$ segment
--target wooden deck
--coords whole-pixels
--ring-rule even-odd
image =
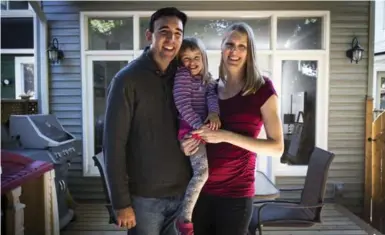
[[[377,231],[346,209],[336,204],[327,204],[323,211],[323,224],[308,228],[295,229],[291,228],[264,228],[264,235],[338,235],[342,234],[347,235],[384,235]],[[108,213],[104,206],[100,204],[80,204],[76,210],[76,220],[67,226],[61,233],[61,235],[126,235],[127,233],[113,225],[108,224]]]

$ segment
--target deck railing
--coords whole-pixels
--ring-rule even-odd
[[[38,104],[37,100],[12,99],[1,99],[1,124],[5,124],[8,122],[10,114],[11,115],[32,114],[37,114],[38,112]]]
[[[364,210],[364,219],[374,227],[384,234],[385,232],[385,111],[373,110],[373,98],[369,97],[368,96],[366,104],[366,127],[365,158],[365,187]]]

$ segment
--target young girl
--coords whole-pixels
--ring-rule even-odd
[[[179,54],[179,59],[183,66],[178,69],[175,77],[173,94],[175,103],[180,115],[180,123],[178,139],[181,140],[192,131],[202,128],[209,128],[215,130],[221,127],[221,123],[219,117],[219,111],[218,98],[216,93],[215,84],[208,70],[208,64],[206,52],[202,41],[196,38],[184,38]],[[193,235],[193,227],[191,220],[193,210],[200,192],[208,177],[208,164],[204,142],[202,141],[198,149],[197,153],[190,157],[191,164],[193,171],[193,176],[188,185],[186,191],[180,218],[176,221],[179,232],[183,235]],[[199,139],[199,135],[194,137]]]

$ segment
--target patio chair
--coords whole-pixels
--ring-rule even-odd
[[[267,201],[259,201],[254,203],[254,208],[252,218],[249,227],[249,235],[255,235],[257,230],[259,231],[259,235],[262,235],[262,226],[277,227],[311,227],[316,224],[321,223],[321,211],[323,207],[325,189],[330,165],[334,157],[334,154],[325,150],[315,147],[311,155],[304,187],[300,189],[292,189],[280,190],[283,191],[302,191],[300,202],[280,201],[281,200]]]
[[[116,216],[111,204],[109,185],[109,184],[106,177],[107,177],[103,152],[101,152],[96,155],[92,157],[94,161],[95,166],[97,167],[100,173],[101,179],[102,179],[103,189],[106,198],[107,204],[105,205],[108,211],[109,215],[109,223],[112,224],[117,224]]]

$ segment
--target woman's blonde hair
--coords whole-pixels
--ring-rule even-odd
[[[227,28],[224,35],[225,35],[222,41],[221,47],[225,46],[225,42],[232,33],[237,32],[247,36],[247,54],[245,70],[245,84],[242,90],[242,95],[247,95],[256,93],[260,87],[264,85],[265,81],[259,70],[257,66],[256,59],[256,51],[254,39],[254,34],[252,28],[247,24],[243,22],[234,23]],[[226,73],[226,69],[223,62],[223,53],[222,56],[219,67],[219,78],[225,83],[227,75]]]
[[[206,49],[203,43],[199,38],[193,37],[188,37],[184,38],[180,49],[178,57],[179,57],[179,62],[182,63],[181,58],[181,54],[188,49],[192,51],[197,50],[201,53],[203,65],[203,67],[200,73],[202,77],[203,84],[207,84],[213,81],[212,76],[208,70],[208,60],[207,56]]]

